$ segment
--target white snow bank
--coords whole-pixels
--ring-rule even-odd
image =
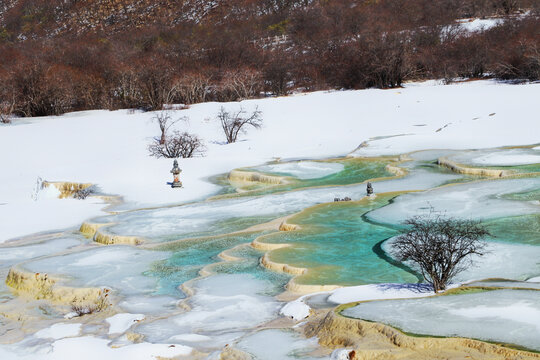
[[[373,140],[354,154],[361,156],[370,156],[405,153],[415,150],[434,148],[466,149],[537,143],[537,103],[540,84],[511,85],[488,80],[449,85],[437,85],[433,82],[407,84],[403,89],[318,92],[294,96],[244,101],[240,103],[209,103],[194,105],[189,109],[174,111],[173,118],[189,117],[189,122],[178,122],[176,128],[196,134],[203,139],[208,149],[206,158],[180,159],[184,189],[172,189],[165,183],[171,179],[172,160],[148,157],[147,145],[152,137],[159,135],[158,126],[150,120],[155,114],[125,111],[92,111],[73,113],[62,116],[28,119],[23,123],[0,127],[0,150],[4,155],[0,159],[0,217],[3,221],[0,241],[37,232],[76,226],[88,218],[98,214],[102,205],[94,200],[31,199],[37,177],[52,181],[71,181],[97,184],[104,193],[123,195],[130,208],[192,201],[206,197],[220,189],[206,180],[210,177],[241,167],[257,166],[277,158],[314,159],[345,155],[371,138],[405,134],[409,135]],[[222,106],[234,110],[241,105],[249,112],[258,105],[263,114],[264,124],[262,129],[251,129],[234,144],[226,144],[218,122],[212,120]]]
[[[109,329],[109,334],[122,333],[126,331],[133,325],[145,319],[145,315],[141,314],[137,314],[121,313],[108,318],[105,320],[110,324]]]
[[[293,301],[284,305],[280,311],[282,315],[293,318],[295,320],[301,320],[306,318],[309,316],[311,308],[308,305],[301,301]]]
[[[0,347],[0,358],[12,360],[51,360],[66,359],[89,360],[115,360],[119,359],[142,360],[154,360],[158,357],[171,358],[177,356],[186,356],[191,354],[192,348],[185,346],[177,345],[141,343],[115,348],[108,347],[109,340],[88,336],[85,337],[72,338],[55,341],[48,350],[29,353],[27,348],[18,344]]]
[[[352,350],[346,349],[335,349],[331,354],[330,360],[348,360],[350,359],[349,355],[351,351]]]
[[[526,281],[530,282],[536,282],[540,283],[540,276],[538,277],[531,278]]]
[[[78,336],[79,335],[82,324],[78,323],[77,324],[65,323],[57,323],[48,328],[39,331],[35,333],[35,337],[43,339],[51,338],[52,339],[62,339],[62,338]]]
[[[481,19],[475,18],[477,19],[463,19],[458,22],[460,28],[468,32],[475,32],[484,31],[496,26],[501,25],[505,21],[499,18],[487,19]]]

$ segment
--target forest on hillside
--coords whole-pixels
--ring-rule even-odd
[[[270,95],[279,96],[294,91],[310,91],[326,89],[394,88],[409,80],[472,78],[488,77],[516,81],[532,81],[540,79],[540,0],[268,0],[196,1],[94,0],[11,0],[0,2],[0,113],[22,116],[56,115],[75,110],[133,108],[152,110],[174,103],[189,104],[207,101],[232,101]],[[462,25],[472,18],[491,20],[495,26],[471,30]]]

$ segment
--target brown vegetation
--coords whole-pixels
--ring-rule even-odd
[[[151,110],[162,109],[164,104],[177,103],[189,104],[206,101],[232,101],[268,95],[284,95],[293,90],[305,90],[377,87],[382,88],[400,87],[403,81],[433,78],[480,77],[495,77],[508,80],[537,80],[540,76],[539,2],[532,0],[332,0],[256,1],[248,0],[216,1],[210,7],[207,2],[195,0],[176,1],[124,0],[11,0],[0,5],[0,90],[2,121],[7,121],[6,111],[21,116],[55,115],[74,110],[132,108]],[[505,23],[485,31],[467,33],[455,25],[455,18],[505,16]]]

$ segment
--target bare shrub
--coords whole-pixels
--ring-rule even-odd
[[[79,200],[83,200],[87,198],[89,196],[98,193],[99,191],[98,187],[94,185],[91,186],[83,189],[79,189],[74,192],[73,194],[73,198]]]
[[[100,293],[100,295],[96,302],[91,303],[79,302],[75,298],[71,305],[71,309],[77,316],[81,316],[90,314],[100,312],[104,310],[111,305],[109,302],[108,297],[110,290],[105,288]]]
[[[160,128],[161,134],[160,141],[159,139],[159,144],[162,145],[165,143],[168,129],[172,126],[177,122],[178,122],[178,119],[173,120],[170,112],[168,111],[164,111],[162,112],[156,113],[152,119],[153,119],[153,121],[157,122]]]
[[[234,101],[252,98],[259,96],[260,92],[262,91],[263,85],[261,73],[255,70],[244,69],[236,71],[230,71],[225,74],[222,81],[220,101]]]
[[[210,85],[211,77],[200,74],[194,74],[192,75],[187,75],[178,80],[174,85],[178,99],[185,104],[192,104],[196,103],[205,102],[210,91]]]
[[[425,280],[433,286],[435,292],[445,290],[452,278],[472,265],[471,255],[483,256],[486,252],[486,244],[481,239],[491,233],[478,221],[448,218],[431,211],[429,215],[411,217],[403,223],[411,228],[407,232],[397,237],[393,245],[393,254],[399,261],[409,261],[418,266]]]
[[[259,129],[262,125],[262,112],[258,110],[258,107],[249,115],[242,107],[237,111],[233,113],[226,111],[224,107],[221,107],[220,111],[217,116],[217,117],[220,122],[228,143],[233,143],[237,141],[238,134],[241,132],[245,132],[245,126],[251,126]]]
[[[184,132],[175,131],[172,135],[167,135],[163,144],[161,143],[160,139],[155,138],[148,148],[150,155],[159,158],[165,157],[166,158],[190,158],[195,156],[204,154],[205,148],[201,139],[195,135]]]
[[[0,123],[9,124],[12,120],[12,116],[15,110],[15,101],[14,96],[12,100],[8,100],[0,101]]]

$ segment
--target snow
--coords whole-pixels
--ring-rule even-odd
[[[540,276],[532,278],[531,278],[526,281],[531,282],[535,282],[536,284],[536,282],[540,283]]]
[[[129,329],[133,325],[145,319],[145,314],[138,314],[120,313],[106,319],[106,320],[110,325],[109,330],[109,334],[123,333]]]
[[[333,351],[331,355],[331,360],[349,360],[349,354],[351,351],[352,350],[344,349],[337,349]]]
[[[462,19],[459,23],[460,28],[469,32],[477,32],[487,30],[491,28],[502,24],[505,20],[496,18],[490,19],[480,19]]]
[[[48,328],[39,331],[35,333],[35,337],[43,339],[51,338],[56,340],[68,337],[74,337],[79,335],[81,328],[82,324],[78,323],[77,324],[65,323],[57,323]]]
[[[429,296],[433,294],[433,290],[430,286],[423,284],[368,284],[370,285],[365,285],[341,288],[336,290],[328,297],[328,301],[337,304],[344,304],[353,302],[373,300],[394,299],[412,298]]]
[[[191,354],[193,348],[179,345],[140,343],[114,348],[109,346],[109,340],[99,338],[91,336],[69,338],[56,341],[49,348],[45,348],[38,352],[29,353],[27,348],[22,344],[17,344],[0,347],[0,358],[12,360],[50,360],[65,359],[94,360],[98,359],[103,360],[129,359],[132,360],[154,360],[158,357],[171,358],[177,356],[186,356]]]
[[[421,149],[438,148],[468,149],[537,143],[537,96],[540,84],[514,85],[498,83],[494,81],[479,81],[448,85],[431,82],[408,84],[403,89],[318,92],[285,97],[244,101],[240,103],[209,103],[194,105],[189,109],[173,111],[176,119],[187,115],[190,121],[176,123],[177,128],[197,134],[203,139],[208,149],[205,157],[180,160],[184,189],[172,189],[165,184],[170,178],[171,159],[149,158],[146,147],[151,138],[160,134],[157,125],[151,121],[154,114],[130,111],[91,111],[72,113],[61,116],[27,119],[17,124],[0,128],[0,148],[5,155],[0,160],[0,217],[2,221],[1,241],[34,233],[79,226],[82,221],[102,213],[103,203],[93,197],[85,200],[59,199],[33,195],[37,177],[50,181],[90,182],[98,185],[104,193],[122,195],[127,202],[123,208],[176,204],[202,199],[218,191],[218,186],[210,183],[207,178],[236,168],[258,166],[276,158],[315,159],[346,155],[366,140],[368,146],[360,148],[353,155],[368,156],[405,153]],[[221,106],[234,110],[242,105],[248,112],[258,106],[263,113],[264,125],[262,129],[251,129],[234,144],[226,145],[218,123],[213,119]]]
[[[533,191],[540,187],[540,178],[524,178],[520,179],[498,180],[467,183],[432,189],[423,192],[407,194],[397,197],[393,203],[389,205],[370,212],[367,216],[370,220],[383,223],[397,224],[402,222],[406,219],[419,214],[427,215],[432,209],[450,217],[482,219],[491,219],[501,217],[538,213],[538,205],[532,202],[509,200],[504,198],[505,194]]]
[[[502,165],[506,166],[517,165],[531,164],[540,163],[540,155],[498,155],[495,154],[491,155],[487,155],[483,157],[476,159],[476,161],[482,164],[489,165]]]
[[[479,150],[460,153],[453,156],[449,156],[449,159],[462,164],[470,164],[478,166],[511,166],[533,164],[540,163],[540,151],[533,149],[492,149],[488,150]]]
[[[301,320],[307,318],[310,314],[310,307],[302,301],[293,301],[284,305],[280,311],[282,315],[293,318],[295,320]]]

